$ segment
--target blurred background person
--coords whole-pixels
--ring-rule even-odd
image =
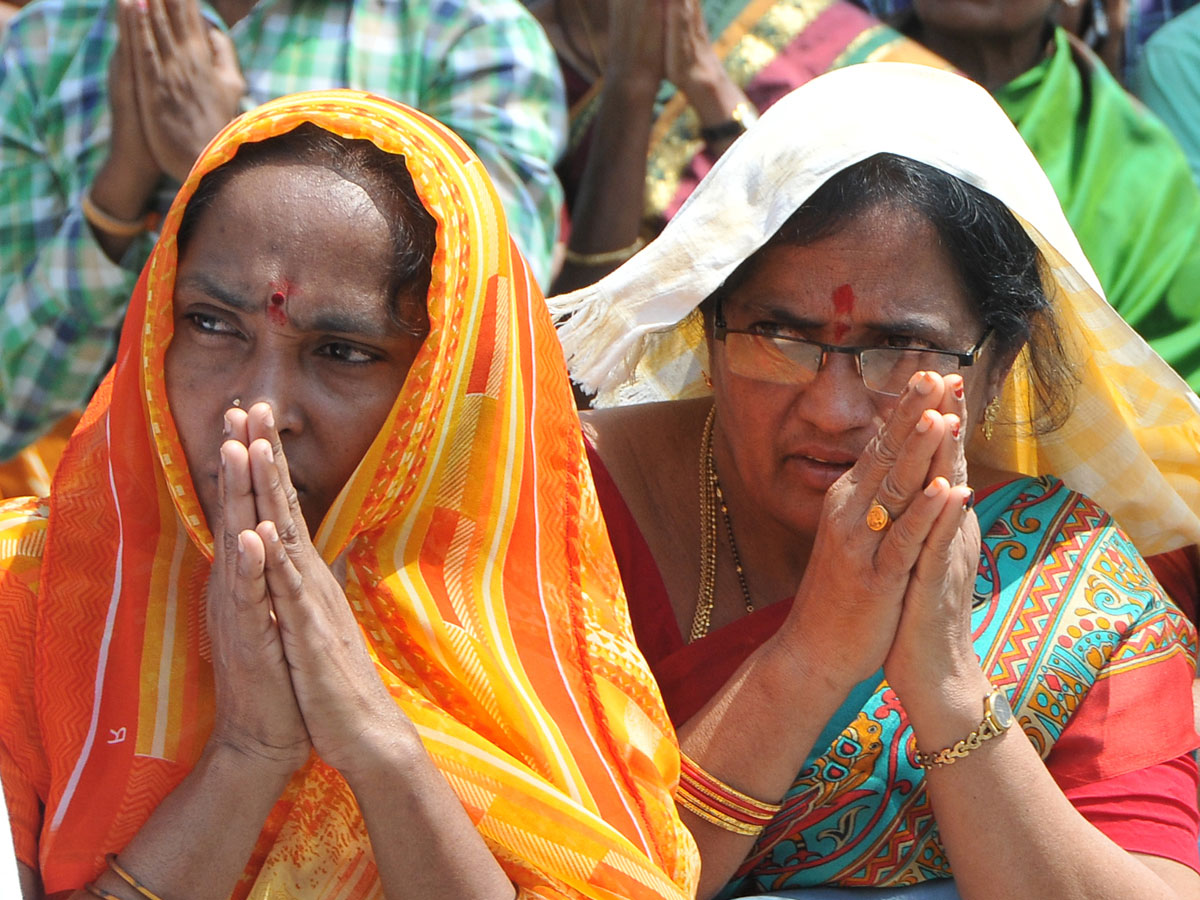
[[[1131,88],[1140,99],[1168,125],[1187,154],[1195,179],[1200,183],[1200,7],[1196,7],[1173,19],[1154,34],[1147,43],[1142,56],[1132,76]]]
[[[219,0],[205,8],[192,0],[43,0],[15,17],[0,44],[0,460],[8,459],[85,403],[111,362],[127,299],[153,243],[156,224],[198,154],[215,133],[242,110],[298,90],[346,87],[370,91],[423,109],[460,134],[483,160],[500,194],[514,238],[545,285],[561,209],[561,189],[552,168],[562,146],[564,122],[561,76],[544,32],[517,0],[349,0]],[[55,451],[37,464],[52,472]]]
[[[552,292],[559,293],[594,282],[629,258],[664,226],[719,156],[764,110],[793,88],[829,69],[867,60],[939,61],[911,41],[844,0],[818,0],[796,9],[796,3],[705,0],[533,0],[529,5],[546,29],[563,70],[570,110],[569,144],[559,169],[566,193],[569,220],[564,261]]]

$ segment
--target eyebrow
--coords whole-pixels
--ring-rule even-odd
[[[893,319],[882,321],[868,321],[859,323],[863,328],[881,333],[898,332],[920,336],[953,338],[955,330],[943,319],[915,312],[900,315]],[[740,312],[754,317],[763,317],[802,330],[814,330],[827,326],[833,322],[833,317],[815,318],[799,315],[786,307],[773,305],[770,301],[762,302],[751,301],[741,306]]]
[[[394,325],[389,316],[383,326],[374,318],[351,311],[324,308],[307,321],[301,316],[288,315],[299,331],[324,332],[373,338],[390,338],[403,331]],[[247,298],[243,293],[229,288],[206,272],[195,272],[176,282],[176,289],[195,290],[225,306],[242,313],[251,314],[262,312],[263,304]]]

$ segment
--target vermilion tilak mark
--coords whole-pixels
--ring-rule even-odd
[[[850,329],[850,324],[847,320],[853,311],[856,299],[852,287],[847,283],[834,288],[832,299],[835,314],[837,318],[834,329],[834,340],[840,342]]]
[[[266,310],[269,321],[276,326],[283,326],[287,324],[286,302],[287,298],[284,292],[278,290],[271,294]]]

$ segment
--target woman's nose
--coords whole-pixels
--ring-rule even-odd
[[[298,389],[299,379],[281,361],[259,359],[241,381],[237,395],[244,410],[256,403],[264,402],[270,405],[278,434],[295,434],[302,430],[303,424],[302,404]]]
[[[872,423],[876,414],[875,396],[864,384],[854,357],[850,354],[826,353],[823,364],[813,381],[803,388],[796,404],[796,412],[824,433],[834,434],[860,428]]]

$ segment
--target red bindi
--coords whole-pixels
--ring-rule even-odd
[[[268,303],[266,312],[269,321],[276,326],[283,326],[287,324],[286,302],[288,297],[281,291],[275,291],[270,297]]]
[[[852,287],[847,283],[839,286],[833,291],[832,298],[835,314],[838,318],[834,328],[834,340],[840,342],[850,329],[850,324],[844,320],[850,316],[853,311],[856,299]]]

